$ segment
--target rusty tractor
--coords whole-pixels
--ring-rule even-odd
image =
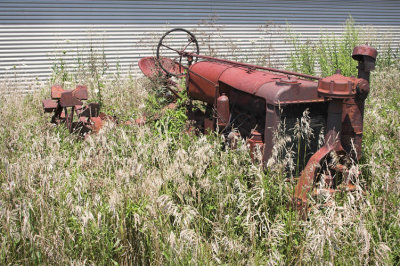
[[[199,54],[199,46],[195,36],[190,32],[180,27],[164,33],[158,44],[156,57],[142,58],[139,62],[140,69],[149,79],[161,78],[165,86],[175,95],[180,89],[171,78],[186,78],[186,91],[189,99],[203,102],[206,106],[205,111],[188,117],[195,117],[201,130],[218,130],[223,134],[238,131],[243,138],[247,138],[251,151],[258,147],[262,150],[264,168],[273,153],[273,148],[276,140],[274,136],[280,124],[285,122],[287,128],[291,128],[302,115],[305,110],[309,111],[311,129],[317,133],[324,129],[325,135],[325,144],[320,148],[316,139],[312,141],[307,151],[301,149],[296,156],[302,157],[298,162],[301,171],[294,193],[294,204],[300,210],[307,210],[308,206],[307,200],[310,193],[314,192],[316,183],[323,178],[327,185],[326,192],[333,193],[340,187],[344,186],[346,190],[354,190],[355,186],[347,177],[349,173],[349,160],[358,161],[361,157],[363,126],[364,104],[370,90],[369,83],[370,72],[374,69],[377,50],[366,45],[354,47],[352,58],[358,61],[358,77],[345,77],[338,71],[331,76],[323,78],[294,72],[226,60]],[[188,41],[177,49],[175,34],[184,34]],[[323,163],[334,157],[342,159],[334,164]],[[323,174],[327,172],[335,174]]]

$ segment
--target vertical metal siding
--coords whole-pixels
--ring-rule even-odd
[[[59,1],[41,0],[18,0],[8,1],[0,0],[0,86],[4,87],[8,84],[24,84],[18,87],[24,90],[36,89],[42,81],[47,80],[51,74],[53,64],[62,57],[66,66],[78,65],[78,58],[86,56],[90,51],[90,47],[105,54],[110,72],[119,70],[122,74],[137,72],[137,62],[141,57],[153,54],[156,42],[163,32],[173,27],[184,27],[194,31],[203,42],[201,49],[206,50],[208,37],[211,33],[213,45],[221,56],[254,62],[265,56],[264,64],[283,65],[291,47],[285,42],[287,22],[291,25],[293,32],[301,33],[306,40],[316,38],[322,32],[340,33],[346,19],[350,14],[359,25],[372,25],[379,34],[382,42],[400,43],[400,1],[389,0],[341,1],[305,1],[287,0],[283,1],[255,0],[250,1],[232,0],[202,1],[198,0],[174,1],[145,1],[63,0]]]

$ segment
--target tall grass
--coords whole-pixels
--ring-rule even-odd
[[[354,47],[361,44],[368,44],[378,49],[377,67],[388,67],[398,63],[399,51],[399,47],[393,47],[394,45],[390,43],[382,45],[379,39],[379,34],[375,32],[371,34],[371,28],[364,28],[357,25],[351,17],[345,23],[341,36],[322,33],[318,40],[303,40],[302,36],[294,32],[288,27],[288,37],[286,41],[291,45],[293,49],[289,57],[288,68],[293,70],[312,75],[319,74],[324,77],[334,74],[337,69],[341,69],[343,75],[348,76],[357,76],[357,62],[351,58],[352,52]]]
[[[151,122],[144,126],[117,126],[111,123],[102,131],[84,141],[69,133],[62,127],[54,127],[48,123],[49,118],[42,114],[40,103],[43,93],[26,96],[22,101],[16,97],[2,98],[1,103],[0,137],[1,161],[0,225],[1,243],[0,261],[4,264],[44,263],[49,264],[112,264],[209,264],[226,263],[230,264],[363,263],[385,264],[398,262],[400,255],[400,213],[398,209],[400,196],[399,99],[400,71],[395,68],[382,70],[373,75],[372,94],[368,101],[366,119],[364,158],[359,167],[363,173],[360,179],[366,194],[361,191],[341,195],[326,208],[312,210],[307,221],[303,221],[287,207],[293,188],[292,183],[283,181],[285,177],[277,163],[267,173],[251,164],[246,146],[241,142],[237,150],[225,149],[219,136],[206,137],[183,133],[179,134],[166,133],[183,129],[166,123],[161,126]],[[138,115],[146,109],[141,106],[151,92],[145,82],[120,80],[117,85],[108,84],[103,92],[105,108],[113,109],[117,113],[123,113],[127,110],[136,110]]]
[[[363,172],[354,178],[358,188],[355,192],[339,194],[319,200],[330,203],[325,208],[312,208],[308,220],[303,220],[287,206],[292,196],[294,183],[284,181],[286,177],[284,170],[287,164],[294,164],[290,155],[279,160],[279,154],[291,154],[284,146],[292,138],[299,139],[307,129],[307,113],[296,127],[297,136],[278,136],[278,144],[275,148],[276,158],[267,172],[251,163],[248,149],[244,142],[239,142],[236,151],[225,147],[222,137],[217,135],[204,136],[185,132],[186,125],[181,107],[186,103],[180,102],[177,111],[164,111],[163,106],[166,102],[157,100],[151,83],[141,79],[124,79],[117,75],[105,82],[101,92],[105,111],[125,119],[134,119],[147,113],[152,117],[145,126],[107,124],[101,132],[84,140],[69,134],[63,126],[54,127],[41,109],[41,99],[48,95],[48,89],[24,97],[12,96],[0,98],[0,264],[201,264],[397,264],[400,260],[400,150],[399,146],[400,134],[400,71],[398,67],[386,68],[382,67],[372,75],[371,94],[367,101],[364,138],[364,156],[360,164],[353,164],[352,173]],[[91,93],[91,100],[96,100],[96,93]]]

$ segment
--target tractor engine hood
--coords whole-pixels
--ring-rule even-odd
[[[218,62],[203,61],[193,64],[190,68],[189,74],[188,95],[194,99],[213,104],[217,93],[217,87],[223,85],[227,85],[232,88],[264,99],[267,104],[278,105],[282,105],[300,103],[319,102],[323,102],[324,98],[318,95],[317,88],[319,83],[307,80],[299,79],[285,75],[272,73],[267,71],[263,71],[245,67],[230,65]]]

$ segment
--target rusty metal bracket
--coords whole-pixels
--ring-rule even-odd
[[[88,99],[88,91],[86,86],[79,85],[73,90],[69,91],[65,90],[59,85],[53,85],[51,88],[51,99],[47,99],[42,101],[44,112],[53,114],[51,121],[52,123],[59,124],[64,123],[70,132],[77,132],[83,135],[91,131],[98,132],[102,125],[99,121],[101,114],[99,104],[95,103],[91,103],[87,105],[83,105],[83,101]],[[74,121],[74,113],[77,117],[77,121]]]

